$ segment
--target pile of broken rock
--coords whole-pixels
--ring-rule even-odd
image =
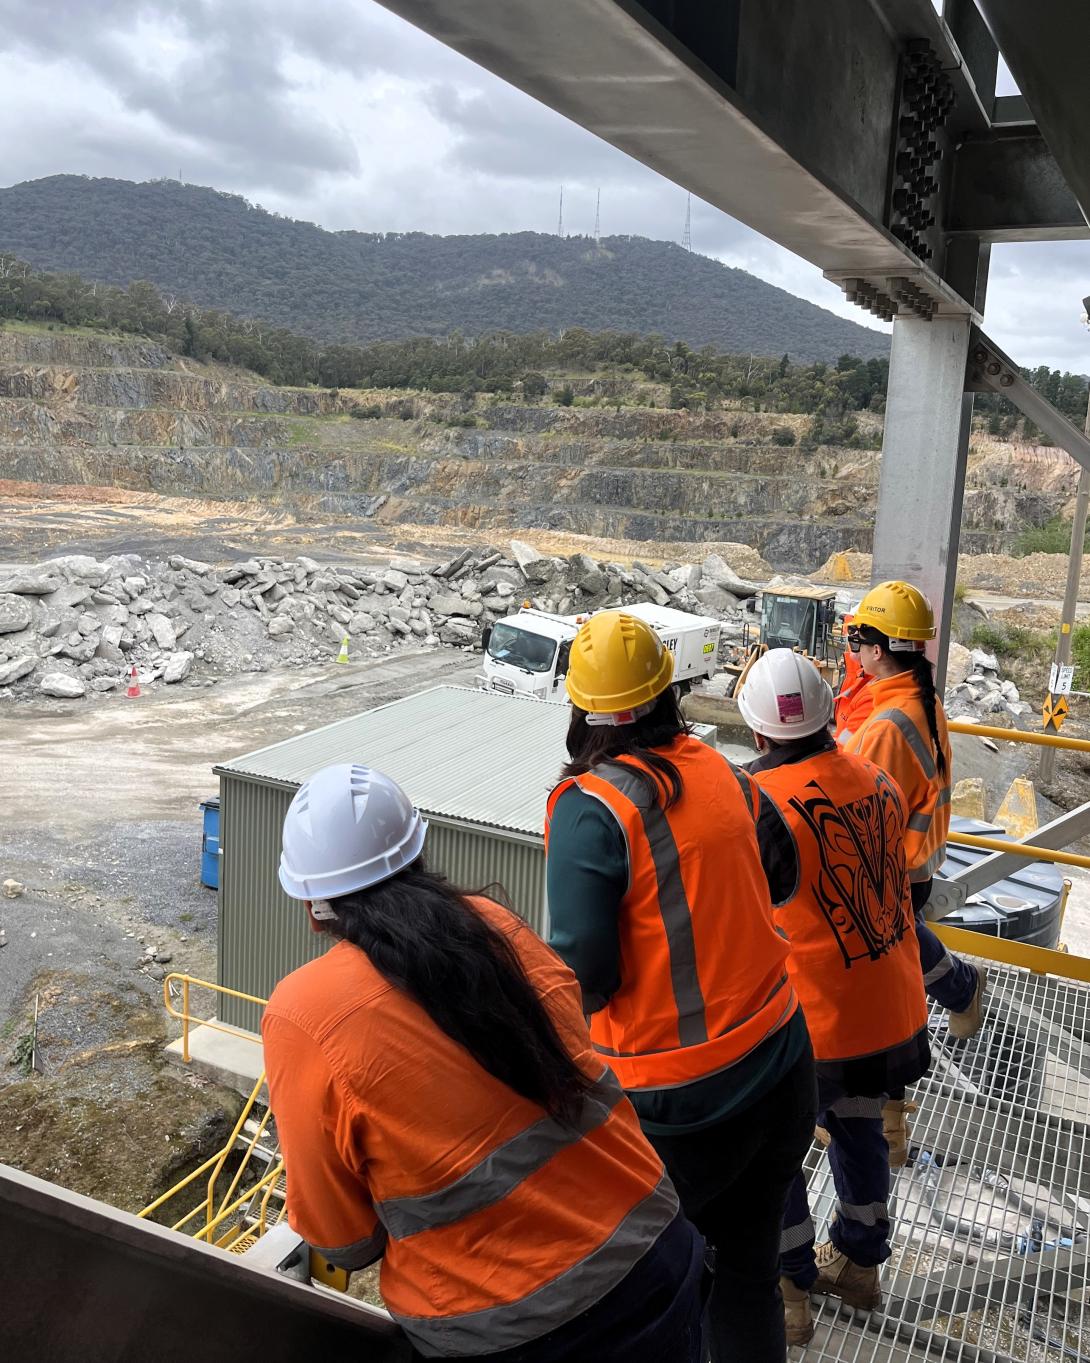
[[[141,683],[211,685],[217,677],[331,660],[347,635],[353,658],[376,656],[409,645],[477,647],[484,627],[530,601],[535,607],[566,614],[644,600],[722,619],[736,618],[740,601],[757,591],[716,554],[698,564],[668,564],[663,568],[598,562],[583,553],[564,558],[547,557],[517,540],[507,549],[465,550],[446,562],[429,566],[401,557],[384,564],[320,563],[310,558],[254,557],[222,568],[175,554],[165,561],[146,561],[135,555],[115,555],[100,561],[85,555],[62,556],[31,568],[0,573],[0,697],[37,693],[71,700],[122,689],[134,666]]]
[[[1029,713],[1032,707],[1022,700],[1014,683],[1000,678],[998,661],[995,655],[978,648],[970,649],[952,641],[950,646],[944,707],[949,718],[977,722],[999,715],[1021,716]]]

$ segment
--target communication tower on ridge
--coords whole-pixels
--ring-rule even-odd
[[[682,244],[684,250],[692,252],[691,226],[691,194],[687,194],[687,201],[686,214]]]
[[[560,194],[558,220],[557,235],[562,238],[564,234],[563,223],[563,186],[560,187]]]
[[[596,243],[600,240],[600,200],[601,192],[599,187],[597,192],[596,209],[594,228],[594,239]]]

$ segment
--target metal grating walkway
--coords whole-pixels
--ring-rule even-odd
[[[932,1010],[933,1067],[910,1095],[919,1105],[912,1130],[913,1163],[895,1173],[892,1186],[893,1256],[883,1271],[884,1310],[867,1316],[815,1297],[816,1335],[807,1349],[792,1349],[789,1357],[815,1363],[899,1363],[912,1359],[956,1360],[960,1363],[1090,1363],[1090,1162],[1087,1149],[1090,1096],[1090,990],[1080,984],[983,961],[990,979],[984,1028],[968,1043],[947,1036],[943,1010]],[[815,1146],[808,1158],[811,1205],[820,1240],[836,1199],[825,1154]]]

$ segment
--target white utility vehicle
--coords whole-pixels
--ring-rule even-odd
[[[552,702],[567,703],[565,684],[571,642],[589,615],[562,616],[526,607],[486,628],[482,640],[484,649],[483,670],[476,678],[478,689],[512,695],[529,696]],[[675,657],[674,682],[684,694],[693,682],[711,678],[716,672],[721,625],[719,621],[647,602],[623,607],[624,612],[646,621]]]

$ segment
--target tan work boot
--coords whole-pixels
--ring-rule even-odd
[[[831,1143],[831,1136],[827,1129],[819,1125],[814,1128],[814,1139],[823,1147],[828,1148]]]
[[[948,1031],[950,1036],[960,1039],[970,1038],[978,1032],[983,1022],[983,1012],[984,996],[987,984],[987,972],[978,966],[973,966],[977,976],[977,985],[969,1006],[961,1012],[950,1011],[948,1018]]]
[[[789,1346],[806,1344],[813,1338],[814,1330],[809,1290],[797,1287],[792,1280],[785,1276],[780,1279],[780,1284],[784,1305],[786,1341]]]
[[[882,1107],[883,1131],[888,1147],[888,1161],[891,1168],[902,1168],[907,1161],[911,1129],[907,1116],[917,1111],[917,1105],[913,1102],[905,1100],[888,1099]]]
[[[829,1242],[822,1242],[815,1247],[815,1254],[818,1270],[818,1277],[812,1289],[816,1293],[838,1297],[848,1305],[865,1310],[874,1310],[881,1306],[881,1296],[877,1266],[865,1267],[856,1264]]]

